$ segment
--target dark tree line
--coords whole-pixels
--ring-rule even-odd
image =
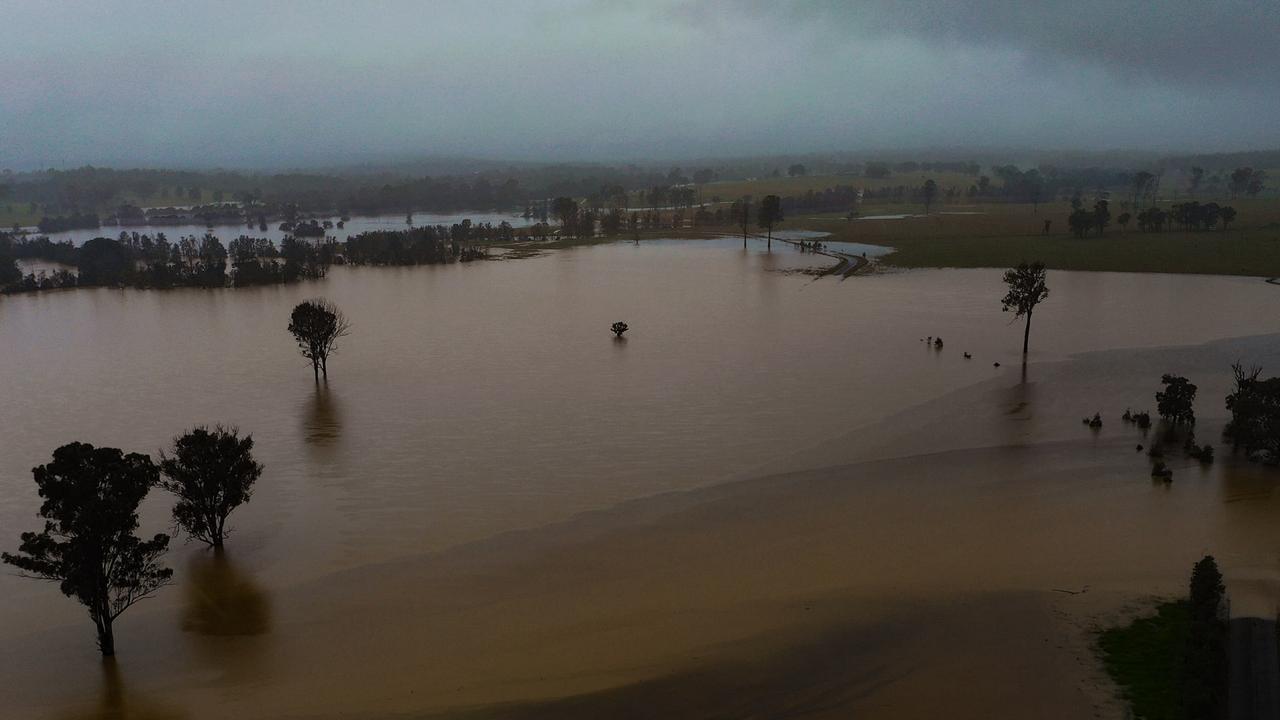
[[[323,277],[338,253],[332,242],[311,243],[291,237],[284,238],[278,248],[267,239],[242,236],[231,242],[232,253],[213,235],[183,237],[171,244],[162,232],[156,236],[122,233],[118,239],[101,237],[92,239],[77,247],[69,242],[53,243],[45,237],[15,240],[0,235],[0,249],[15,258],[38,259],[76,267],[78,272],[59,271],[50,276],[29,275],[0,286],[1,291],[16,292],[64,287],[125,286],[161,289],[180,287],[232,287],[293,282],[301,279]]]
[[[1221,206],[1212,202],[1204,204],[1195,201],[1173,204],[1167,211],[1158,207],[1149,207],[1137,213],[1136,219],[1139,229],[1145,232],[1158,232],[1178,226],[1185,230],[1205,231],[1215,229],[1220,223],[1223,230],[1227,229],[1237,216],[1236,208],[1229,206]]]
[[[466,262],[487,257],[486,248],[477,246],[476,242],[511,241],[515,236],[513,229],[505,222],[496,227],[486,224],[474,226],[468,220],[450,227],[442,226],[428,226],[395,231],[370,231],[353,236],[335,246],[342,262],[359,265],[406,265],[439,264],[457,261]]]
[[[46,237],[16,238],[0,232],[0,292],[18,292],[81,286],[125,286],[160,289],[179,287],[236,287],[293,282],[324,277],[332,264],[407,265],[464,262],[488,257],[482,243],[515,241],[517,234],[510,224],[474,224],[468,220],[449,226],[429,226],[396,231],[370,231],[341,242],[331,239],[309,240],[287,235],[278,246],[268,239],[241,235],[226,246],[214,235],[184,237],[171,243],[162,232],[155,235],[122,232],[118,238],[95,238],[78,247],[69,241],[53,242]],[[38,259],[78,268],[76,274],[62,269],[52,274],[23,276],[13,261],[19,259]],[[621,230],[623,215],[605,216],[605,230]]]
[[[37,227],[41,233],[51,233],[77,229],[96,229],[101,226],[100,219],[96,213],[75,213],[66,216],[42,217],[38,222]]]

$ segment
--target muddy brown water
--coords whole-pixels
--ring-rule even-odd
[[[922,716],[943,707],[978,718],[1039,696],[1059,698],[1064,718],[1083,708],[1105,711],[1106,685],[1090,675],[1078,626],[1148,595],[1175,590],[1198,552],[1219,552],[1246,602],[1273,608],[1277,514],[1269,472],[1227,459],[1207,470],[1177,464],[1173,488],[1151,485],[1118,416],[1126,404],[1149,409],[1159,372],[1181,369],[1201,381],[1206,434],[1219,424],[1230,359],[1280,360],[1273,338],[1201,344],[1277,331],[1280,292],[1256,278],[1051,272],[1051,296],[1034,319],[1029,377],[1019,374],[1020,324],[1000,312],[998,270],[936,270],[821,280],[793,271],[828,261],[775,244],[774,251],[693,242],[601,245],[526,259],[434,268],[337,268],[325,281],[292,287],[213,291],[84,290],[0,299],[0,543],[37,526],[31,469],[63,442],[80,440],[152,453],[191,424],[223,422],[253,433],[266,472],[252,502],[232,516],[236,532],[224,557],[180,542],[170,556],[176,582],[121,619],[117,665],[101,667],[83,611],[51,586],[0,575],[0,704],[23,717],[110,717],[124,705],[150,717],[480,715],[599,717],[650,696],[655,714],[698,717],[713,702],[726,709]],[[319,388],[284,330],[293,303],[320,294],[338,303],[355,325]],[[143,530],[163,530],[167,512],[160,496],[147,501]],[[1024,689],[991,681],[1017,656]],[[1078,417],[1099,409],[1109,418],[1101,434],[1081,428]],[[608,333],[615,319],[631,324],[624,342]],[[921,339],[942,335],[940,352]]]

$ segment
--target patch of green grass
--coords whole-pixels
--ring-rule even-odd
[[[935,215],[903,219],[850,221],[830,216],[804,217],[782,225],[788,228],[806,228],[831,232],[834,239],[890,246],[896,251],[881,260],[886,264],[901,267],[1010,267],[1024,261],[1042,261],[1051,269],[1093,271],[1192,273],[1280,277],[1280,202],[1266,199],[1237,201],[1242,220],[1228,230],[1142,232],[1131,226],[1126,230],[1114,225],[1103,235],[1077,238],[1065,231],[1068,206],[1063,203],[1046,203],[1035,209],[1028,205],[984,204],[969,206],[981,215]],[[1052,233],[1045,235],[1040,232],[1044,219],[1053,221]]]
[[[1155,615],[1139,618],[1126,626],[1106,630],[1100,634],[1098,644],[1106,670],[1121,689],[1136,718],[1148,720],[1181,720],[1187,717],[1183,708],[1179,680],[1184,661],[1190,629],[1190,608],[1185,600],[1158,605]]]
[[[882,258],[886,264],[903,267],[1011,267],[1021,262],[1039,260],[1051,269],[1089,271],[1188,273],[1280,277],[1280,236],[1257,232],[1233,231],[1217,233],[1176,233],[1115,235],[1082,239],[1061,236],[987,237],[895,242],[896,251]]]

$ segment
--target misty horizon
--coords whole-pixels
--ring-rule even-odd
[[[777,5],[743,1],[630,3],[602,0],[567,0],[516,7],[495,2],[261,7],[13,5],[0,13],[14,37],[0,53],[10,71],[0,83],[0,167],[21,170],[99,165],[248,169],[354,166],[428,158],[472,158],[493,162],[634,162],[848,152],[870,154],[913,148],[984,148],[1142,151],[1175,154],[1266,149],[1280,145],[1272,122],[1280,103],[1267,72],[1280,57],[1280,18],[1251,2],[1174,3],[1151,16],[1133,4],[1087,3],[1066,8],[966,2],[902,9],[889,3]]]

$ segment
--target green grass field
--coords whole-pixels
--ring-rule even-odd
[[[1120,688],[1135,717],[1147,720],[1182,720],[1186,718],[1179,691],[1179,681],[1190,629],[1190,611],[1186,601],[1159,604],[1154,615],[1140,618],[1126,626],[1107,630],[1100,634],[1098,644],[1106,670]]]
[[[1070,209],[1065,203],[1041,204],[1037,210],[1030,205],[993,203],[939,206],[931,216],[889,220],[847,220],[838,216],[802,216],[785,221],[781,227],[825,230],[840,240],[890,246],[896,250],[881,261],[897,267],[1007,267],[1025,261],[1042,261],[1052,269],[1107,271],[1195,273],[1280,277],[1280,198],[1231,201],[1239,212],[1238,221],[1225,231],[1186,232],[1177,230],[1152,233],[1139,232],[1132,222],[1126,231],[1114,224],[1118,211],[1113,209],[1113,224],[1103,235],[1079,239],[1067,232],[1066,218]],[[864,207],[860,215],[919,213],[921,208],[904,205]],[[1051,233],[1043,234],[1044,220],[1052,221]],[[946,212],[978,212],[974,215],[941,215]]]
[[[36,225],[45,213],[39,209],[32,211],[29,203],[10,200],[0,201],[0,229],[9,229],[15,224],[26,227]],[[150,196],[127,195],[123,201],[140,207],[188,206],[214,203],[213,192],[205,189],[200,200],[193,200],[185,196],[179,197],[174,194],[163,196],[157,194]],[[95,210],[103,218],[112,213],[119,202]],[[226,192],[224,201],[231,201],[231,192]]]

